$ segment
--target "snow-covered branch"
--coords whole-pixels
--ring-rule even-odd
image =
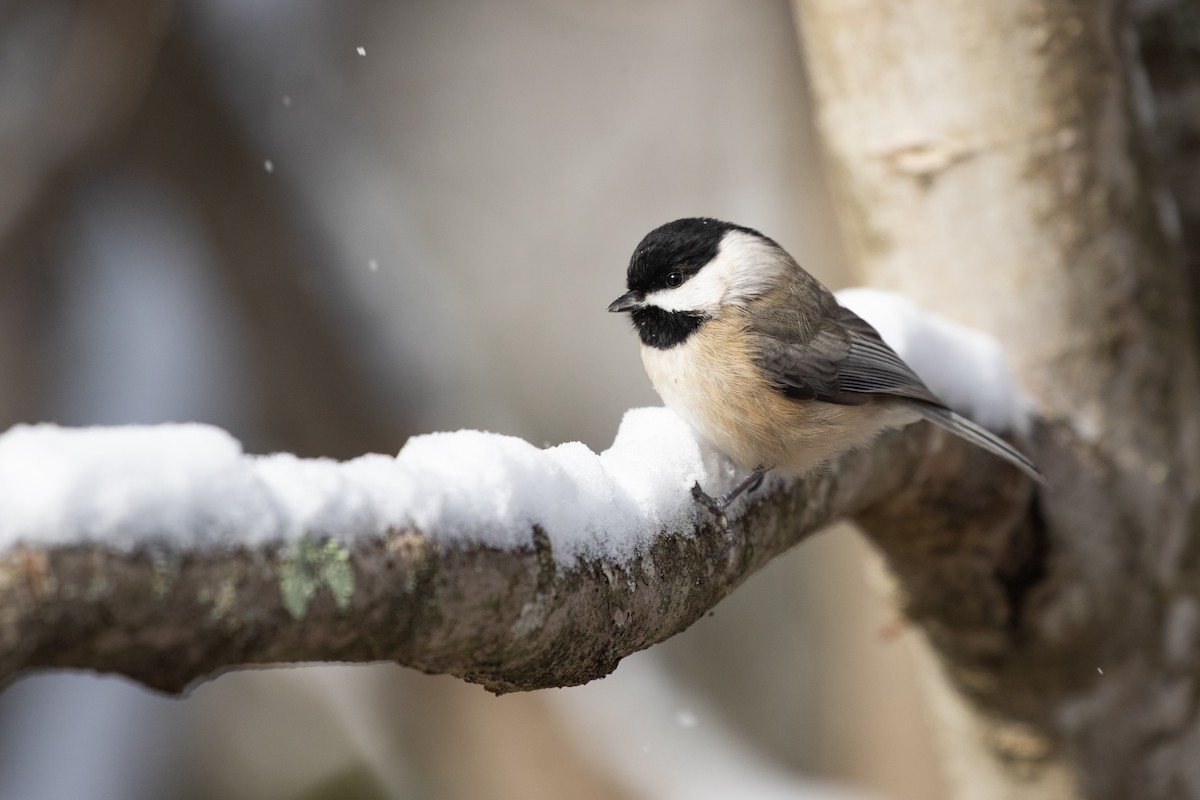
[[[874,505],[916,476],[961,472],[954,464],[978,457],[968,447],[922,425],[883,437],[876,448],[844,457],[822,474],[789,487],[772,483],[739,521],[740,541],[724,558],[713,558],[724,534],[687,505],[694,471],[670,474],[682,503],[678,517],[645,520],[629,529],[659,531],[603,543],[603,534],[622,530],[600,506],[605,499],[575,495],[562,480],[544,485],[545,494],[563,499],[561,517],[523,518],[513,494],[480,482],[473,497],[490,496],[496,515],[491,524],[473,528],[449,512],[422,526],[411,518],[388,517],[389,497],[413,490],[404,483],[403,462],[372,455],[346,464],[240,455],[233,441],[220,431],[198,427],[85,431],[20,427],[0,437],[5,543],[0,555],[0,677],[9,679],[30,668],[71,667],[117,672],[159,689],[177,692],[203,676],[240,665],[319,661],[394,661],[430,672],[455,674],[499,692],[576,684],[608,674],[621,658],[680,632],[771,559],[826,524]],[[38,488],[55,458],[78,458],[104,438],[113,446],[141,445],[140,454],[124,453],[124,468],[105,473],[99,456],[62,487]],[[627,437],[644,426],[673,431],[659,443],[698,451],[694,438],[665,410],[633,411],[613,449],[591,459],[612,458]],[[35,505],[48,511],[45,536],[12,536]],[[983,456],[978,465],[1002,477],[1010,468]],[[472,488],[462,483],[441,494],[470,500]],[[606,498],[616,515],[629,500],[614,494]],[[436,491],[435,474],[423,476],[422,491]],[[512,442],[547,460],[555,453]],[[28,465],[29,480],[18,476],[18,456]],[[185,445],[208,456],[188,459]],[[545,474],[528,488],[534,497]]]
[[[611,448],[597,455],[577,442],[542,450],[513,437],[470,431],[414,437],[396,457],[369,455],[347,462],[247,455],[227,432],[201,425],[80,429],[21,425],[0,436],[0,681],[34,668],[75,667],[117,672],[163,690],[179,691],[201,677],[235,666],[310,661],[394,661],[429,672],[450,673],[501,691],[577,684],[609,673],[622,657],[679,633],[771,559],[836,519],[863,514],[895,526],[929,517],[953,526],[967,503],[979,530],[998,520],[1008,529],[1024,517],[1029,486],[1008,465],[923,425],[885,435],[871,450],[850,454],[802,482],[767,481],[739,519],[736,545],[719,557],[725,534],[690,498],[694,481],[715,492],[735,479],[734,468],[665,408],[629,411]],[[930,365],[961,363],[952,380],[929,374],[937,390],[953,394],[956,384],[991,381],[992,390],[962,400],[998,421],[1018,426],[1023,409],[993,345],[888,298],[869,294],[845,300],[898,337],[911,360],[941,353]],[[1007,612],[989,608],[985,619],[1004,618]],[[1012,601],[1002,589],[993,598],[1002,606]],[[944,519],[933,514],[939,504],[953,511]]]

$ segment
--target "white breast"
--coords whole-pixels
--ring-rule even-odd
[[[737,463],[753,468],[776,455],[764,453],[759,443],[773,425],[771,419],[774,415],[765,405],[787,402],[770,390],[744,350],[739,351],[738,340],[728,335],[729,330],[738,328],[728,315],[720,320],[710,320],[696,333],[680,344],[667,349],[642,347],[642,356],[644,367],[655,389],[666,405]]]
[[[714,436],[705,413],[705,397],[716,389],[711,382],[704,379],[705,365],[697,361],[697,349],[693,338],[667,350],[643,346],[641,352],[644,367],[655,390],[667,406],[707,438],[715,442],[718,437]]]

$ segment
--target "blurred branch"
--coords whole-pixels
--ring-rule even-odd
[[[24,15],[34,19],[70,8],[62,34],[45,35],[45,24],[33,26],[40,35],[24,43],[33,60],[27,78],[44,100],[23,113],[22,103],[11,102],[16,123],[0,129],[0,263],[0,383],[18,389],[0,395],[0,427],[46,414],[47,373],[54,361],[45,354],[56,319],[54,297],[65,279],[57,263],[73,231],[62,229],[62,217],[80,186],[96,176],[95,165],[120,154],[123,168],[171,183],[207,229],[227,283],[243,306],[243,317],[254,336],[244,349],[256,380],[249,393],[269,405],[258,417],[269,421],[269,431],[237,431],[254,448],[343,458],[359,452],[396,450],[410,433],[417,398],[424,399],[419,381],[409,381],[411,396],[398,397],[380,390],[361,354],[372,337],[329,268],[331,243],[296,206],[279,180],[264,180],[261,155],[248,140],[248,133],[218,99],[211,73],[179,20],[171,26],[171,4],[154,0],[93,0],[79,3],[30,4]],[[0,26],[0,44],[20,38],[22,26]],[[406,364],[392,364],[388,368],[403,375]]]
[[[35,419],[45,412],[51,359],[46,352],[54,319],[52,298],[58,277],[50,267],[63,236],[56,224],[77,178],[115,149],[139,104],[156,62],[161,39],[169,22],[170,4],[161,0],[65,0],[8,4],[0,16],[0,50],[6,54],[8,71],[21,79],[5,81],[0,101],[4,110],[0,127],[0,264],[0,384],[9,388],[0,397],[0,428],[20,420]]]
[[[157,59],[160,42],[169,25],[171,5],[164,0],[92,0],[88,2],[29,3],[13,12],[0,31],[0,45],[14,53],[19,46],[26,48],[23,81],[11,83],[38,99],[34,104],[22,97],[0,98],[7,101],[7,114],[18,119],[0,129],[0,253],[11,246],[11,240],[33,221],[75,175],[116,145],[138,106]],[[54,23],[59,13],[68,17],[62,37],[45,33],[59,28]]]
[[[377,338],[377,332],[365,330],[361,311],[345,294],[327,234],[307,216],[288,185],[264,172],[263,159],[244,123],[220,100],[213,71],[185,30],[165,38],[156,75],[146,88],[144,105],[130,132],[129,144],[139,163],[175,186],[195,210],[218,257],[213,260],[240,306],[252,339],[245,352],[255,365],[256,388],[267,407],[261,415],[267,430],[251,448],[266,451],[282,449],[305,455],[347,458],[357,453],[394,451],[411,435],[416,403],[412,397],[398,398],[372,382],[365,343]],[[406,375],[406,364],[393,362],[388,368]],[[419,383],[412,390],[414,397],[422,393]],[[244,439],[257,434],[238,431]]]
[[[556,565],[547,537],[536,529],[529,532],[530,548],[439,547],[435,531],[391,530],[354,539],[352,544],[304,539],[289,545],[173,552],[165,545],[123,553],[100,544],[39,546],[28,542],[0,554],[0,681],[33,669],[67,667],[119,673],[160,690],[178,692],[205,676],[239,666],[319,661],[358,662],[392,661],[432,673],[448,673],[502,692],[579,684],[608,674],[624,657],[684,630],[757,570],[801,540],[842,517],[863,513],[910,521],[924,517],[924,503],[941,504],[953,512],[937,518],[953,528],[929,535],[946,542],[966,526],[1001,540],[1029,527],[1031,486],[1015,469],[924,424],[885,434],[873,449],[844,456],[822,473],[783,489],[765,490],[738,523],[741,538],[726,557],[713,558],[725,536],[712,522],[687,535],[660,535],[647,552],[627,562],[593,559],[565,569]],[[974,604],[1003,632],[1017,612],[1002,577],[1015,554],[963,552],[974,561],[997,558],[996,579],[976,590]],[[73,532],[65,530],[56,538],[69,542]]]

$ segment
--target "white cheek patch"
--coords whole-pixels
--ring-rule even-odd
[[[715,312],[728,303],[741,305],[771,289],[785,268],[787,257],[755,236],[739,231],[731,231],[722,238],[717,257],[679,287],[659,290],[647,294],[645,303],[669,312]]]

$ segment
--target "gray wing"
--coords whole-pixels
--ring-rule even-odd
[[[755,341],[756,362],[768,379],[784,394],[794,399],[815,400],[845,405],[858,405],[866,402],[874,395],[887,395],[919,400],[944,408],[944,403],[932,393],[906,363],[885,343],[871,326],[848,309],[836,305],[830,308],[825,322],[806,335],[798,320],[779,319],[752,327],[751,333]]]
[[[799,316],[762,321],[750,328],[755,341],[756,362],[773,384],[786,396],[800,400],[815,400],[845,405],[860,405],[873,397],[888,396],[913,400],[909,407],[924,418],[1012,463],[1036,481],[1045,484],[1047,480],[1029,459],[1002,439],[949,409],[881,338],[871,326],[852,312],[840,306],[828,308],[824,323],[806,335]]]

